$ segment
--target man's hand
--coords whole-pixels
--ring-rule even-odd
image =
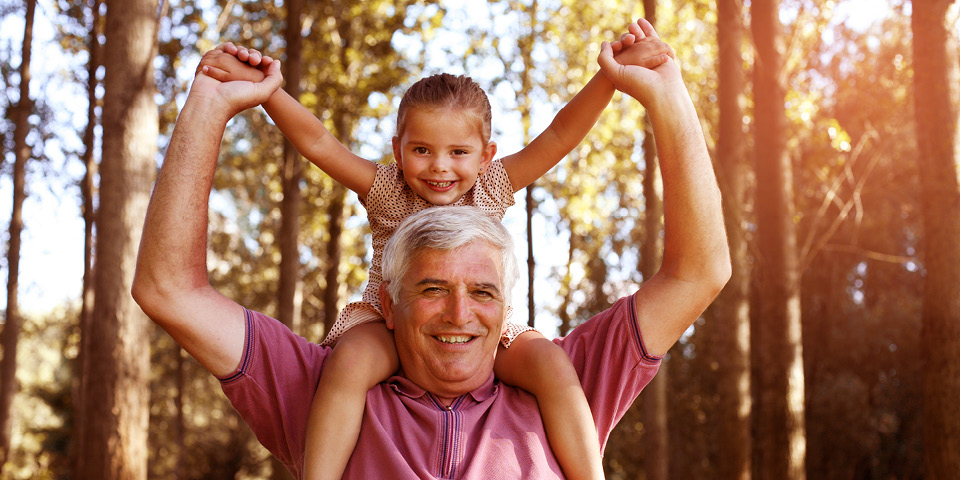
[[[282,85],[282,78],[280,61],[264,56],[255,50],[241,49],[227,42],[204,55],[199,66],[189,95],[198,100],[213,102],[214,111],[220,110],[228,119],[239,112],[263,103]],[[244,62],[252,66],[245,66]]]
[[[656,102],[671,94],[682,93],[687,96],[686,88],[683,83],[679,67],[673,58],[673,51],[661,41],[650,23],[641,18],[636,25],[629,25],[630,33],[626,34],[618,41],[612,43],[603,42],[598,60],[601,70],[614,85],[619,90],[630,95],[649,108]],[[654,68],[648,68],[632,63],[624,63],[635,60],[638,55],[628,53],[631,49],[644,44],[650,44],[656,48],[666,47],[669,51],[665,60]],[[625,62],[621,62],[619,58],[625,55]]]

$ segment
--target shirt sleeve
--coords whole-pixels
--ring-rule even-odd
[[[240,365],[236,371],[226,377],[218,377],[222,390],[261,443],[295,475],[301,469],[308,416],[324,360],[330,349],[322,347],[296,335],[280,322],[263,314],[246,310],[246,341]]]
[[[568,353],[579,376],[594,417],[600,439],[601,448],[604,448],[610,433],[629,408],[645,386],[652,380],[659,368],[661,357],[650,355],[646,350],[637,320],[633,295],[619,299],[613,306],[573,329],[568,336],[553,340]]]
[[[515,204],[514,190],[501,160],[493,160],[484,173],[480,175],[474,188],[474,204],[484,210],[490,212],[495,212],[501,219],[507,208]]]

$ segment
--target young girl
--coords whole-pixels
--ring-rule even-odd
[[[485,92],[469,77],[440,74],[419,80],[404,94],[399,107],[393,147],[396,164],[380,165],[355,155],[330,135],[320,120],[281,89],[272,95],[262,106],[301,154],[336,180],[357,193],[372,226],[374,255],[362,301],[347,305],[322,343],[335,348],[327,358],[308,421],[303,477],[309,479],[341,478],[359,435],[367,390],[397,372],[399,364],[391,332],[385,328],[380,310],[381,254],[387,240],[405,216],[434,205],[474,205],[501,219],[507,207],[514,203],[513,195],[550,169],[575,147],[590,130],[614,93],[613,85],[599,72],[554,119],[550,126],[523,150],[500,160],[493,160],[498,148],[491,138],[491,108]],[[531,392],[538,401],[548,439],[565,475],[570,478],[603,478],[598,440],[590,409],[570,360],[561,349],[529,327],[508,323],[504,329],[494,371],[500,380]],[[227,43],[204,55],[199,68],[203,73],[221,81],[245,80],[259,81],[272,59],[252,50]],[[620,43],[629,47],[616,56],[619,62],[653,68],[672,56],[671,48],[654,37],[646,38],[638,24],[632,24]]]

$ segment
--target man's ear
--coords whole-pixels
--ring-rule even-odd
[[[394,155],[398,168],[402,170],[402,164],[401,145],[399,136],[392,136],[392,146]]]
[[[388,282],[381,282],[379,289],[379,294],[381,306],[381,309],[387,328],[393,331],[394,327],[394,321],[392,309],[393,307],[393,301],[388,292],[387,288]]]

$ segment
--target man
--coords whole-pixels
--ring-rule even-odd
[[[506,307],[504,299],[515,278],[515,261],[508,235],[500,224],[474,212],[443,207],[413,216],[395,233],[384,254],[384,280],[381,295],[387,326],[393,330],[402,371],[368,393],[361,435],[343,478],[555,478],[563,476],[546,440],[535,399],[524,391],[493,381],[493,364]],[[247,310],[213,290],[207,281],[206,256],[207,205],[223,129],[231,116],[264,100],[279,86],[279,62],[272,63],[260,83],[234,82],[227,86],[198,73],[178,121],[148,210],[133,293],[143,310],[221,381],[224,391],[263,443],[299,478],[304,457],[304,434],[310,405],[328,350],[298,337],[276,321]],[[621,45],[603,43],[599,64],[617,88],[639,100],[651,114],[662,166],[665,215],[665,241],[662,268],[637,291],[556,342],[566,351],[581,377],[603,445],[612,428],[655,373],[661,357],[715,297],[730,275],[718,190],[699,123],[676,64],[671,60],[653,70],[616,64],[612,52]]]

